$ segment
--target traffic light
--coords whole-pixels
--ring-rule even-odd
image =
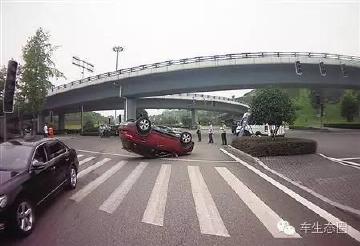
[[[340,65],[343,76],[344,77],[348,77],[349,74],[348,73],[347,68],[345,64],[342,64]]]
[[[326,70],[325,65],[322,61],[321,63],[320,61],[319,66],[321,76],[326,76]]]
[[[296,61],[295,64],[295,70],[297,75],[302,75],[303,72],[302,67],[300,61]]]
[[[12,113],[14,109],[13,105],[14,103],[14,96],[16,84],[16,75],[18,63],[16,61],[10,60],[8,63],[7,74],[4,88],[3,101],[3,111],[6,113]]]

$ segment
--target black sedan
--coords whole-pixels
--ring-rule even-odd
[[[7,229],[19,236],[28,236],[32,231],[36,221],[35,212],[35,208],[63,187],[70,189],[75,189],[77,182],[77,173],[79,165],[75,150],[67,146],[59,140],[55,139],[42,139],[36,141],[14,140],[0,144],[0,230]]]

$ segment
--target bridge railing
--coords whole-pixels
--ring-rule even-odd
[[[201,101],[213,101],[224,102],[233,104],[242,105],[245,107],[248,107],[248,105],[242,103],[235,100],[236,99],[226,97],[216,96],[202,94],[192,93],[181,93],[179,94],[175,94],[162,96],[148,97],[151,98],[155,98],[174,99],[183,99]]]
[[[120,70],[104,73],[93,76],[70,82],[70,83],[52,87],[49,92],[50,95],[55,93],[64,89],[105,78],[109,78],[122,75],[132,75],[130,74],[146,70],[150,70],[164,68],[176,65],[183,65],[188,64],[208,62],[245,59],[264,58],[308,58],[336,60],[340,63],[348,63],[355,64],[360,66],[360,57],[354,56],[342,55],[327,53],[303,52],[249,52],[247,53],[238,53],[221,55],[205,56],[201,56],[176,60],[171,60],[149,64],[140,65],[135,67],[120,69]]]

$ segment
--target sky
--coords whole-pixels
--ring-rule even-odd
[[[119,68],[123,68],[162,61],[196,56],[247,52],[270,51],[302,51],[325,52],[360,56],[360,0],[262,0],[225,0],[219,1],[205,0],[160,0],[78,1],[34,1],[0,0],[0,32],[1,36],[0,51],[0,65],[6,65],[8,60],[12,58],[21,62],[22,48],[40,26],[51,34],[51,43],[59,46],[54,55],[54,60],[59,70],[65,74],[66,79],[51,80],[56,86],[82,77],[80,69],[72,64],[72,57],[76,56],[89,62],[95,66],[93,75],[106,72],[115,70],[116,55],[111,48],[116,45],[124,47],[124,51],[119,54]],[[249,90],[210,92],[206,94],[225,96],[240,96]],[[162,111],[153,110],[149,113],[158,113]],[[92,75],[85,72],[85,76]]]

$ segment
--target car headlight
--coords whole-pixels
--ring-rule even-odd
[[[7,204],[8,199],[6,195],[2,195],[1,197],[0,195],[0,208],[4,208]]]

